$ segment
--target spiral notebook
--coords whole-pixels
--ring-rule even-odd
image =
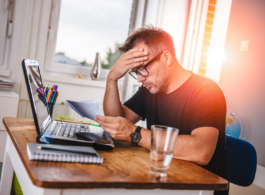
[[[28,143],[27,146],[27,151],[29,158],[29,160],[50,161],[66,162],[87,163],[103,164],[103,158],[95,151],[93,147],[81,146],[70,146],[62,145],[44,144],[40,144]],[[87,154],[82,154],[70,152],[62,151],[59,150],[65,150],[77,152],[87,152],[91,153],[91,155]],[[47,149],[43,150],[42,149],[38,149],[39,146],[47,148],[55,149],[57,150],[51,150]]]

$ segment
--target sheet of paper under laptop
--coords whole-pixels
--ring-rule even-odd
[[[104,115],[103,111],[99,108],[98,104],[96,103],[92,100],[78,102],[67,100],[66,99],[66,104],[74,110],[81,116],[84,118],[84,117],[89,118],[95,121],[96,115]]]

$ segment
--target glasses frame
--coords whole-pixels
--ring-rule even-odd
[[[149,74],[148,70],[145,68],[157,60],[160,59],[160,55],[163,54],[164,51],[163,51],[158,54],[151,60],[146,64],[143,66],[138,67],[136,70],[134,70],[130,69],[128,73],[135,79],[139,79],[137,77],[133,76],[133,73],[137,74],[136,75],[138,74],[143,77],[147,77]],[[139,68],[143,68],[147,73],[146,75],[141,74],[138,70]]]

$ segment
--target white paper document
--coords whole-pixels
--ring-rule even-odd
[[[104,115],[103,111],[99,108],[98,104],[96,103],[92,100],[77,102],[72,101],[68,100],[66,100],[66,104],[69,106],[74,110],[81,116],[84,118],[85,117],[90,119],[95,120],[97,114],[98,115]]]

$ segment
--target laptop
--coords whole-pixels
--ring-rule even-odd
[[[47,143],[66,145],[90,145],[99,146],[97,145],[106,146],[112,148],[114,147],[113,139],[109,133],[104,131],[101,127],[93,126],[81,123],[76,123],[57,121],[53,121],[51,117],[48,112],[47,108],[42,101],[38,99],[38,94],[36,90],[38,88],[44,89],[38,61],[29,59],[24,59],[22,62],[22,66],[27,88],[33,116],[36,129],[40,142]],[[110,141],[110,143],[100,144],[99,143],[95,144],[93,140],[89,141],[77,137],[75,134],[80,132],[92,133],[102,137],[102,138]]]

